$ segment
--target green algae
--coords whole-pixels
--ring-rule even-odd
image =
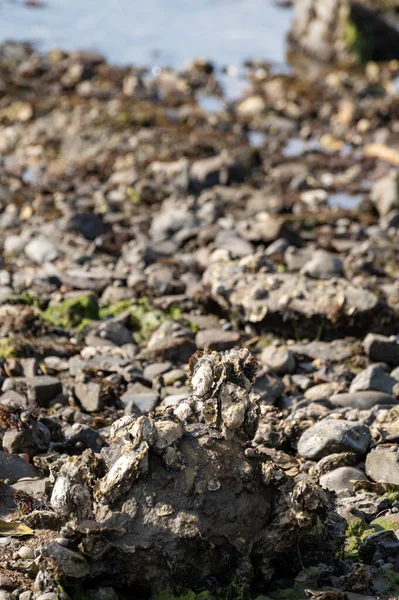
[[[99,319],[99,311],[97,302],[93,296],[86,296],[82,295],[77,297],[64,300],[57,304],[49,306],[46,310],[41,312],[42,318],[46,321],[57,327],[61,327],[68,330],[82,328],[91,321]]]
[[[0,359],[6,360],[12,358],[23,358],[23,353],[22,348],[20,343],[14,339],[9,337],[4,338],[0,339]]]

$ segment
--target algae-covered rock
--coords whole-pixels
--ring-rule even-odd
[[[52,325],[62,327],[66,329],[72,329],[80,326],[86,321],[91,320],[95,320],[99,318],[99,311],[97,303],[93,296],[77,296],[75,297],[66,299],[57,304],[52,304],[42,313],[43,319],[51,323]]]

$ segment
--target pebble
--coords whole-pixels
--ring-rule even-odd
[[[388,374],[387,374],[381,366],[377,365],[371,365],[356,375],[350,386],[349,391],[351,393],[362,391],[372,390],[384,393],[390,395],[392,394],[394,386],[399,382]]]
[[[286,374],[291,374],[295,372],[296,362],[292,352],[283,346],[275,347],[277,346],[268,346],[263,349],[260,360],[278,375],[282,376]]]
[[[25,253],[29,259],[38,264],[42,264],[53,261],[58,257],[58,251],[54,244],[45,238],[43,237],[38,237],[31,240],[25,247]]]
[[[360,470],[353,467],[343,466],[325,474],[320,477],[320,485],[324,488],[334,491],[338,493],[343,491],[352,492],[353,490],[353,481],[362,480],[367,480],[366,475]]]
[[[395,340],[393,340],[385,336],[373,333],[369,333],[365,338],[363,342],[363,346],[366,353],[371,360],[378,362],[383,362],[395,367],[399,365],[399,343]]]
[[[333,453],[352,452],[360,456],[365,454],[370,442],[370,432],[368,427],[354,422],[342,420],[325,419],[316,423],[307,429],[301,436],[298,442],[298,451],[301,456],[313,460],[318,460]]]
[[[240,334],[235,331],[231,331],[213,328],[199,331],[196,335],[195,341],[198,348],[209,348],[216,351],[221,351],[228,350],[235,347],[240,342]]]
[[[330,402],[335,406],[350,407],[357,408],[361,410],[368,410],[377,405],[393,405],[398,403],[397,399],[390,395],[382,392],[370,391],[361,391],[363,392],[343,393],[335,394],[330,397]]]

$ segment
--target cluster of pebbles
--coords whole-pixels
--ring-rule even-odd
[[[154,77],[144,69],[112,67],[99,54],[84,52],[39,54],[28,45],[7,43],[0,47],[0,600],[164,600],[175,599],[373,600],[399,597],[399,62],[368,63],[364,69],[314,66],[305,61],[289,73],[278,73],[266,62],[250,61],[246,66],[248,90],[242,100],[224,98],[212,64],[200,58],[178,72],[166,70]],[[201,99],[217,95],[222,109],[207,113]]]

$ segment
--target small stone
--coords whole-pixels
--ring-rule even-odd
[[[93,213],[79,213],[69,218],[66,227],[66,231],[74,231],[80,233],[88,240],[92,241],[97,237],[104,234],[106,232],[106,228],[100,215]]]
[[[394,445],[390,446],[386,445],[381,445],[371,450],[366,459],[366,474],[374,481],[380,483],[399,484],[399,445]]]
[[[25,247],[25,253],[29,259],[38,264],[43,264],[47,262],[50,262],[56,259],[58,255],[58,251],[54,244],[45,238],[40,236],[31,240]]]
[[[75,394],[83,408],[88,412],[96,412],[100,411],[103,407],[103,401],[101,393],[101,387],[99,383],[93,382],[87,383],[77,383],[74,390]]]
[[[335,406],[350,407],[357,408],[361,410],[368,410],[378,405],[390,405],[397,404],[397,399],[390,395],[382,392],[370,391],[358,391],[360,392],[334,394],[330,398],[330,402]]]
[[[372,390],[385,393],[386,394],[392,394],[394,386],[397,384],[397,380],[387,374],[381,366],[377,365],[371,365],[356,375],[350,386],[349,392],[352,393],[362,391]]]
[[[369,333],[365,338],[363,342],[363,346],[366,353],[371,360],[378,362],[383,362],[393,366],[399,366],[399,344],[387,337],[379,334]]]
[[[333,382],[326,382],[311,387],[304,392],[304,397],[310,400],[314,401],[323,400],[327,400],[338,391],[342,388],[339,383]]]
[[[20,479],[26,477],[34,477],[32,478],[40,477],[40,472],[32,465],[27,463],[17,455],[13,454],[7,454],[4,452],[0,451],[0,479],[8,480],[10,484],[13,484]]]
[[[183,433],[183,430],[180,424],[168,420],[155,423],[158,436],[156,443],[156,448],[160,449],[164,449],[180,439]]]
[[[343,466],[325,474],[320,477],[320,485],[324,488],[337,492],[347,491],[352,493],[353,489],[353,481],[363,480],[367,480],[367,478],[363,472],[353,467]]]
[[[33,559],[35,556],[34,549],[28,546],[24,545],[18,550],[18,554],[20,558],[25,559]]]
[[[333,453],[352,452],[360,456],[365,454],[370,442],[370,432],[368,427],[354,422],[342,420],[325,419],[316,423],[307,429],[301,436],[298,442],[298,451],[300,455],[311,460],[318,460]]]
[[[313,256],[301,269],[301,273],[305,274],[315,279],[326,280],[336,277],[342,277],[344,272],[343,264],[340,258],[323,251],[317,251]]]
[[[46,407],[62,393],[62,383],[58,378],[44,375],[28,378],[27,377],[28,393],[28,398],[33,401],[41,407]]]
[[[216,351],[223,351],[231,349],[240,342],[240,333],[233,331],[228,331],[221,329],[214,328],[202,330],[197,333],[195,341],[198,348],[209,348]]]
[[[32,592],[28,591],[24,591],[26,592],[22,592],[19,596],[19,599],[17,600],[33,600],[34,597]]]
[[[281,376],[287,374],[295,373],[296,362],[294,357],[290,350],[283,346],[275,347],[277,346],[267,346],[262,352],[261,357],[261,361],[277,374]]]
[[[16,585],[11,579],[11,578],[6,575],[2,574],[0,574],[0,588],[6,590],[13,590],[16,586]]]
[[[151,391],[140,393],[136,393],[127,391],[120,398],[126,408],[126,412],[129,414],[132,414],[132,405],[136,406],[142,414],[148,413],[153,411],[157,405],[159,401],[159,395]]]
[[[35,600],[58,600],[58,595],[52,592],[47,592],[38,596],[37,596]]]

